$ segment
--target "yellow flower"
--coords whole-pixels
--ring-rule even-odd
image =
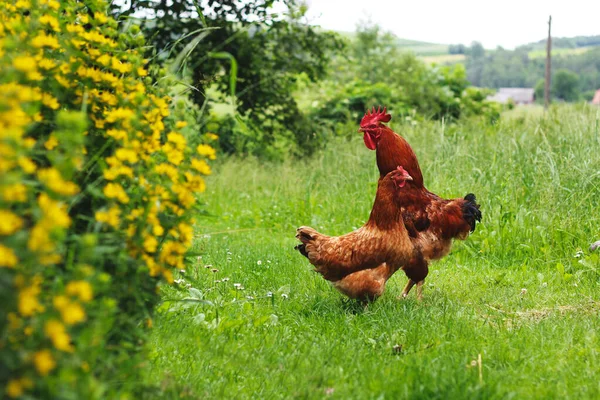
[[[144,238],[143,246],[145,251],[149,253],[155,253],[157,249],[158,243],[157,239],[154,236],[148,235]]]
[[[11,312],[7,314],[8,325],[8,329],[12,331],[16,330],[20,328],[22,324],[22,320],[17,316],[17,314]]]
[[[109,198],[113,198],[118,199],[119,202],[126,204],[129,202],[129,198],[123,188],[120,184],[111,182],[106,185],[103,190],[104,195]]]
[[[46,227],[42,224],[36,224],[31,230],[29,236],[27,245],[29,250],[40,253],[49,253],[55,250],[55,246],[53,242],[50,237],[50,233]]]
[[[127,136],[127,132],[123,130],[112,129],[108,129],[106,133],[108,136],[112,137],[116,140],[122,140],[126,138]]]
[[[49,136],[49,137],[44,144],[44,147],[48,150],[53,150],[58,144],[58,142],[55,136],[53,134]]]
[[[55,348],[62,351],[68,352],[72,352],[74,349],[70,342],[71,342],[70,336],[66,332],[65,326],[61,322],[57,320],[50,320],[45,323],[44,327],[44,331],[47,337],[50,338]]]
[[[130,149],[122,148],[118,148],[115,153],[115,157],[119,160],[124,161],[126,161],[132,164],[137,162],[138,161],[138,157],[135,151],[134,151]]]
[[[187,126],[189,124],[185,121],[177,121],[175,126],[176,126],[177,129],[181,129]]]
[[[50,229],[55,227],[66,228],[70,227],[71,221],[66,209],[66,205],[60,202],[52,200],[46,193],[42,193],[38,198],[38,203],[40,207],[44,213],[44,219],[51,224]]]
[[[56,37],[50,36],[43,33],[42,33],[37,36],[31,42],[33,46],[38,48],[47,47],[54,49],[56,49],[60,47],[59,43]]]
[[[51,95],[43,92],[42,97],[42,103],[46,106],[54,110],[59,109],[60,105],[57,99]]]
[[[52,60],[44,58],[41,58],[37,60],[40,68],[47,70],[54,69],[52,68],[56,67],[56,63]]]
[[[211,170],[210,166],[203,160],[194,158],[191,162],[191,166],[199,172],[204,175],[210,175],[212,171]]]
[[[120,216],[121,210],[117,206],[113,206],[107,211],[100,211],[96,212],[95,217],[97,221],[105,223],[114,228],[118,228],[120,224]]]
[[[100,23],[101,24],[105,24],[108,20],[107,16],[101,13],[97,12],[95,12],[94,15],[94,19]]]
[[[45,255],[40,255],[39,260],[40,264],[45,266],[48,265],[57,264],[61,262],[63,257],[59,254],[47,254]]]
[[[11,235],[20,229],[23,223],[22,219],[10,211],[8,210],[0,210],[0,235]]]
[[[33,315],[37,312],[45,310],[39,302],[37,297],[41,291],[39,281],[34,281],[31,286],[26,287],[19,291],[18,298],[18,307],[19,313],[23,316],[28,317]]]
[[[176,148],[180,150],[184,150],[186,147],[186,140],[184,136],[178,133],[172,132],[170,132],[167,136],[168,141],[174,144]]]
[[[153,226],[153,230],[152,231],[155,236],[162,236],[164,233],[164,228],[159,224],[157,224]]]
[[[36,65],[36,61],[33,57],[29,56],[20,56],[15,58],[13,61],[13,67],[18,70],[22,72],[29,72],[36,71],[37,69]]]
[[[58,20],[54,17],[50,15],[46,14],[42,15],[39,19],[40,23],[49,25],[54,32],[58,32],[60,31],[59,24]]]
[[[53,303],[54,307],[58,310],[60,310],[67,306],[69,302],[69,298],[66,296],[62,295],[58,295],[53,298]]]
[[[205,134],[206,138],[207,138],[212,141],[216,140],[220,137],[219,136],[213,133],[207,133]]]
[[[116,58],[112,58],[112,67],[113,69],[118,71],[123,74],[129,72],[133,69],[132,68],[131,64],[121,62],[120,60]]]
[[[18,259],[13,250],[0,244],[0,267],[4,267],[13,268],[17,265],[18,261]]]
[[[29,137],[30,138],[25,138],[23,141],[23,145],[28,149],[30,149],[34,147],[37,141],[33,138]]]
[[[55,0],[42,0],[41,3],[44,4],[45,4],[50,8],[54,10],[58,10],[60,8],[60,4],[59,1]]]
[[[56,193],[68,196],[77,194],[79,191],[79,187],[74,183],[63,179],[60,173],[57,169],[53,168],[48,168],[39,171],[38,176],[39,180],[43,183],[50,189]]]
[[[11,398],[16,398],[21,397],[24,392],[24,387],[20,380],[16,379],[14,379],[9,381],[6,387],[6,394]]]
[[[51,353],[48,349],[44,349],[39,351],[34,354],[33,358],[33,362],[37,371],[41,376],[45,376],[56,367],[56,363]]]
[[[216,159],[216,153],[215,149],[208,145],[204,144],[201,144],[197,146],[197,151],[199,155],[203,155],[212,160]]]
[[[122,108],[117,108],[106,113],[106,121],[110,123],[112,123],[121,120],[127,121],[131,119],[135,114],[134,110]]]
[[[191,244],[193,237],[193,227],[190,225],[182,222],[178,225],[180,240],[187,246],[191,245]]]
[[[92,300],[93,294],[92,287],[89,282],[85,281],[72,281],[67,284],[66,289],[66,293],[73,296],[78,296],[80,300],[84,302],[88,302]]]
[[[86,317],[85,312],[83,308],[79,303],[75,302],[69,302],[60,309],[61,316],[63,320],[67,325],[71,325],[79,323],[85,321]]]
[[[144,68],[140,67],[137,70],[138,76],[142,77],[147,76],[148,73]]]
[[[184,159],[184,154],[182,150],[175,148],[170,144],[172,143],[167,143],[167,144],[163,146],[163,151],[167,157],[168,161],[172,163],[172,164],[179,165]]]
[[[30,174],[36,171],[37,167],[35,163],[30,159],[26,157],[21,157],[18,159],[18,163],[25,173]]]
[[[7,202],[25,202],[27,199],[27,187],[21,183],[14,184],[5,186],[0,189],[0,194],[3,200]]]

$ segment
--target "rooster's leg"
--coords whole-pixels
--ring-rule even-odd
[[[408,295],[408,294],[412,288],[415,284],[415,282],[411,279],[409,279],[406,285],[403,290],[402,294],[402,298],[406,298]]]
[[[417,283],[417,299],[418,301],[422,301],[423,297],[422,293],[423,289],[424,280],[422,280]]]

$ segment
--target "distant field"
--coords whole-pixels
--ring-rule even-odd
[[[414,53],[419,56],[439,56],[448,54],[448,45],[444,44],[439,44],[420,41],[408,39],[397,38],[396,42],[399,49],[408,51],[412,51]],[[353,39],[356,35],[355,32],[336,32],[340,35],[349,39]]]
[[[466,57],[464,54],[444,54],[446,55],[423,56],[418,57],[424,61],[429,64],[452,64],[459,63],[465,61]]]
[[[413,52],[417,55],[422,56],[435,56],[448,55],[448,45],[442,44],[438,44],[402,39],[398,39],[398,47],[403,50],[408,50]]]
[[[590,47],[570,48],[556,48],[552,50],[552,56],[561,56],[578,55],[583,54],[595,48],[595,46],[588,46]],[[542,58],[546,57],[546,50],[535,50],[528,53],[530,59]]]

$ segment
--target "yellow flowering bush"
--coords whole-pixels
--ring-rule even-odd
[[[16,0],[0,4],[0,396],[11,398],[110,398],[127,395],[136,390],[123,382],[131,382],[142,365],[139,354],[158,296],[158,284],[172,281],[172,270],[185,268],[184,259],[192,240],[196,194],[205,190],[204,176],[211,172],[207,161],[215,158],[214,148],[202,141],[208,141],[182,107],[172,104],[165,84],[152,78],[142,53],[144,41],[135,25],[125,31],[107,14],[107,4],[100,0]]]

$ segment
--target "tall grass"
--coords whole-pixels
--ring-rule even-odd
[[[599,189],[600,155],[599,110],[587,107],[557,107],[544,117],[516,117],[492,126],[474,121],[455,126],[439,123],[391,126],[409,140],[419,157],[428,189],[448,198],[475,192],[485,217],[468,241],[457,243],[449,256],[434,264],[427,282],[424,302],[397,299],[406,278],[400,273],[391,280],[382,299],[364,309],[345,299],[312,271],[307,261],[293,250],[295,226],[307,224],[329,234],[342,234],[362,225],[368,216],[376,188],[377,172],[374,153],[366,149],[359,135],[353,140],[333,143],[308,162],[290,160],[283,164],[264,164],[256,160],[231,158],[222,162],[208,186],[207,205],[211,216],[203,219],[195,246],[202,254],[196,266],[181,276],[177,287],[165,291],[161,317],[157,318],[150,354],[149,381],[162,377],[162,390],[171,396],[221,398],[320,398],[328,395],[339,398],[588,398],[600,397],[598,315],[599,257],[586,251],[589,244],[600,237]]]

